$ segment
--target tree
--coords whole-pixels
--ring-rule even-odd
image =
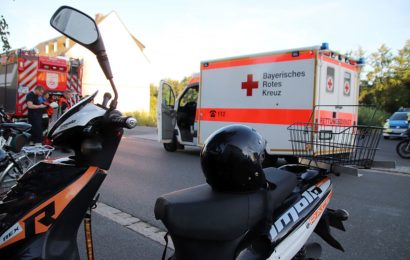
[[[10,50],[11,48],[11,47],[8,40],[9,33],[8,29],[8,25],[3,15],[1,15],[0,18],[0,37],[2,44],[2,48],[3,52],[6,52]]]
[[[369,61],[368,63],[371,69],[367,72],[364,80],[362,80],[360,96],[359,100],[362,104],[375,105],[390,113],[394,112],[400,107],[410,107],[410,40],[408,40],[403,48],[399,50],[397,55],[393,55],[392,51],[387,46],[383,45],[374,53],[369,56]]]
[[[172,86],[175,92],[176,97],[181,93],[188,84],[192,77],[184,77],[181,81],[170,79],[165,80]]]

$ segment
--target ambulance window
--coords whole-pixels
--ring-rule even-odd
[[[173,108],[175,104],[175,96],[172,90],[171,86],[165,83],[162,87],[162,104],[163,104],[169,107]]]
[[[326,78],[326,91],[329,92],[334,92],[335,78],[335,68],[329,66],[327,67]]]
[[[191,87],[186,91],[180,101],[179,106],[182,107],[186,105],[187,103],[192,102],[197,102],[198,93],[198,89],[193,87]]]
[[[345,92],[343,92],[345,96],[350,96],[351,88],[351,73],[347,72],[344,72],[344,80],[343,91]]]

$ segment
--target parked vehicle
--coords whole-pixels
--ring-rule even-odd
[[[11,117],[4,112],[3,108],[0,108],[0,198],[6,192],[15,184],[17,179],[31,166],[33,165],[33,161],[28,156],[26,152],[21,152],[23,147],[29,143],[30,135],[28,132],[32,125],[25,123],[13,123]]]
[[[409,114],[410,112],[395,112],[388,120],[387,118],[385,125],[384,124],[383,136],[385,139],[389,139],[391,137],[400,137],[400,135],[406,131],[409,127],[409,121],[410,117]]]
[[[400,107],[397,112],[410,112],[410,108],[406,107]]]
[[[40,56],[33,50],[17,49],[6,53],[0,54],[0,62],[2,66],[0,66],[0,105],[4,108],[7,113],[12,114],[16,120],[26,120],[28,111],[26,100],[26,95],[38,85],[43,86],[45,90],[50,94],[50,102],[57,102],[64,92],[68,90],[73,93],[72,97],[69,101],[72,105],[77,102],[82,94],[82,62],[78,59],[68,59],[60,57],[55,58],[44,56]]]
[[[399,142],[396,147],[396,151],[400,157],[404,158],[405,159],[410,159],[410,128],[405,132],[401,134],[401,137],[405,138],[405,139]]]
[[[52,27],[95,53],[100,64],[113,89],[115,95],[108,108],[109,94],[101,104],[94,104],[93,101],[97,93],[84,98],[64,114],[51,126],[48,135],[55,145],[73,150],[75,156],[41,162],[32,167],[18,180],[16,185],[8,192],[0,205],[0,259],[80,259],[77,246],[77,234],[80,223],[86,217],[85,227],[87,235],[91,233],[90,228],[91,218],[89,213],[90,207],[95,204],[94,197],[106,176],[116,152],[123,133],[123,128],[134,128],[137,121],[131,117],[124,117],[116,110],[118,96],[111,71],[108,58],[97,26],[92,18],[79,11],[67,6],[63,6],[58,9],[50,21]],[[87,237],[87,251],[92,249],[91,237]],[[88,255],[92,258],[92,251],[88,251]]]
[[[197,259],[274,259],[278,260],[299,259],[319,259],[321,251],[320,244],[307,242],[313,231],[332,247],[344,251],[342,245],[332,236],[330,227],[345,231],[343,223],[349,216],[346,210],[332,210],[328,206],[334,192],[330,176],[334,167],[346,164],[353,165],[368,166],[373,160],[382,128],[314,124],[314,123],[294,123],[289,128],[294,154],[300,157],[306,164],[291,164],[278,168],[261,168],[264,158],[266,142],[256,130],[244,125],[232,125],[221,128],[208,137],[201,151],[201,165],[207,184],[196,186],[166,194],[157,199],[155,207],[155,216],[164,223],[174,244],[175,253],[170,259],[174,260]],[[163,259],[167,256],[164,250]]]
[[[319,46],[226,58],[201,62],[200,69],[200,75],[184,89],[176,99],[172,85],[164,81],[160,82],[158,98],[158,138],[164,145],[166,151],[175,151],[178,147],[189,146],[202,146],[211,133],[224,126],[237,123],[250,125],[262,134],[268,140],[266,153],[271,156],[287,157],[292,155],[291,145],[288,139],[286,127],[295,121],[307,121],[315,107],[321,107],[321,111],[316,111],[314,119],[315,123],[337,123],[347,125],[356,125],[358,112],[357,106],[359,90],[359,73],[363,60],[356,61],[328,49],[327,43]],[[335,106],[322,106],[331,104]]]

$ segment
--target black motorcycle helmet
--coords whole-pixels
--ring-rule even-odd
[[[201,166],[207,182],[214,190],[225,192],[244,192],[253,191],[266,186],[266,181],[263,173],[262,164],[264,157],[266,142],[260,134],[253,128],[243,125],[231,125],[215,131],[212,135],[207,138],[201,151]]]

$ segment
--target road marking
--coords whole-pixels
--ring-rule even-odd
[[[165,246],[165,242],[164,238],[166,231],[161,230],[161,229],[141,220],[140,219],[113,207],[97,201],[97,206],[93,211],[111,220],[116,223],[133,231],[143,236],[159,243]],[[174,250],[174,246],[171,238],[169,238],[168,248]]]

